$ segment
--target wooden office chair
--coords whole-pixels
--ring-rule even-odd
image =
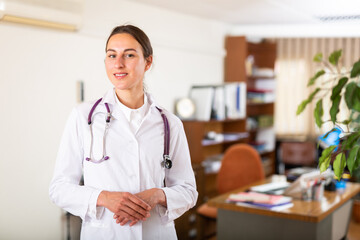
[[[217,190],[219,194],[222,194],[252,183],[261,180],[265,178],[260,156],[254,148],[247,144],[235,144],[226,150],[222,162],[222,164],[217,177]],[[206,202],[197,209],[197,213],[202,217],[203,227],[211,226],[207,228],[216,228],[217,208],[209,206]],[[213,236],[217,233],[213,231],[209,232],[203,229],[202,240]]]

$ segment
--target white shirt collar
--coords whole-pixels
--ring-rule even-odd
[[[125,116],[128,121],[130,122],[131,120],[131,115],[132,113],[138,115],[140,115],[140,119],[143,119],[147,112],[149,108],[148,97],[147,99],[147,94],[144,93],[144,103],[141,107],[137,109],[133,109],[129,108],[120,102],[116,94],[115,89],[113,91],[116,102]]]

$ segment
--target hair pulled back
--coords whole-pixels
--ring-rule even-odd
[[[107,40],[106,45],[105,51],[107,50],[107,46],[110,39],[113,35],[124,33],[130,34],[141,46],[143,51],[143,55],[145,59],[153,55],[153,50],[149,39],[147,35],[139,28],[135,26],[131,25],[121,25],[116,27],[112,30],[112,31]]]

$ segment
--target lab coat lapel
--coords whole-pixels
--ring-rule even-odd
[[[114,93],[114,89],[110,89],[112,90],[106,91],[108,92],[104,95],[101,103],[102,103],[103,106],[105,102],[109,104],[110,105],[110,109],[112,117],[119,120],[123,121],[127,119],[126,118],[119,107],[118,107],[116,102]]]

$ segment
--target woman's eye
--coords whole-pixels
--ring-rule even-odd
[[[135,56],[134,54],[126,54],[125,57],[127,58],[131,58]]]
[[[115,58],[117,57],[113,54],[111,54],[107,56],[109,57],[107,58]]]

